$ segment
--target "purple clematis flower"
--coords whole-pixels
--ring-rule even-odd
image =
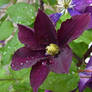
[[[19,32],[18,33],[18,37],[21,43],[23,43],[25,46],[19,49],[15,52],[13,57],[12,59],[11,68],[14,70],[20,70],[20,69],[32,67],[32,69],[30,75],[30,82],[33,89],[33,92],[38,92],[38,88],[43,82],[46,78],[49,72],[52,71],[56,73],[68,73],[69,71],[70,66],[72,61],[72,51],[68,45],[68,43],[80,36],[86,28],[87,27],[90,20],[90,15],[88,14],[78,15],[74,16],[66,21],[62,23],[60,28],[57,33],[55,27],[53,24],[50,18],[43,12],[39,9],[36,19],[34,23],[34,29],[32,29],[26,26],[19,24],[18,23],[18,28]]]
[[[79,73],[80,78],[79,87],[79,92],[83,92],[86,87],[88,87],[92,89],[92,58],[91,56],[89,63],[87,65],[85,70],[84,71],[84,72]]]
[[[90,13],[91,15],[91,19],[89,25],[87,29],[92,29],[92,6],[89,6],[92,4],[92,0],[72,0],[72,3],[73,7],[68,9],[69,12],[71,16],[78,15],[85,13]]]

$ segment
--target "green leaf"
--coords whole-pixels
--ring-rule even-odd
[[[0,48],[0,54],[2,55],[1,64],[5,64],[3,65],[9,64],[10,60],[11,62],[12,56],[17,49],[23,46],[24,45],[20,43],[17,36],[17,31],[15,35],[12,39],[13,40],[10,40],[6,46],[2,48]]]
[[[75,88],[76,88],[79,80],[79,77],[77,73],[76,74],[77,70],[76,66],[73,61],[70,71],[70,73],[68,74],[56,74],[51,72],[48,76],[44,83],[42,84],[41,88],[46,89],[52,90],[54,92],[61,92],[61,90],[64,92],[69,92]]]
[[[92,89],[88,88],[85,88],[84,92],[92,92]]]
[[[49,15],[55,13],[55,12],[49,9],[47,9],[46,8],[45,13]]]
[[[15,71],[10,69],[12,68],[8,69],[10,70],[10,73],[13,79],[17,79],[17,82],[13,82],[13,86],[14,90],[21,92],[30,92],[32,89],[30,85],[30,77],[29,79],[30,73],[30,68],[22,69],[19,71]]]
[[[11,1],[9,0],[0,0],[0,6],[5,5],[3,4],[7,4]]]
[[[74,40],[74,41],[79,43],[80,42],[85,42],[86,44],[90,44],[88,43],[92,42],[92,30],[88,30],[84,32],[78,39]]]
[[[52,5],[56,5],[57,4],[57,0],[48,0],[49,4]]]
[[[0,92],[9,92],[9,88],[12,84],[12,81],[10,80],[4,80],[7,79],[11,79],[11,77],[7,71],[9,69],[5,70],[5,68],[0,66]]]
[[[0,40],[4,40],[11,35],[11,34],[14,29],[14,28],[11,22],[9,21],[4,21],[0,26]]]
[[[57,4],[57,0],[43,0],[44,3],[52,5],[52,6]]]
[[[62,15],[60,19],[62,22],[66,21],[66,20],[71,18],[70,14],[69,13],[65,13],[67,14]]]
[[[71,47],[73,52],[78,56],[81,58],[81,56],[82,58],[84,54],[88,49],[88,45],[83,42],[79,43],[77,43],[74,41],[70,43],[70,47]]]
[[[13,22],[26,25],[29,25],[33,23],[35,18],[35,14],[34,7],[32,5],[25,3],[18,3],[14,5],[13,5],[7,9],[7,12],[10,17],[11,18]]]
[[[48,0],[43,0],[44,3],[48,4]]]

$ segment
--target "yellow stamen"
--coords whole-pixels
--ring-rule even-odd
[[[50,43],[50,45],[46,47],[46,54],[53,56],[54,56],[60,52],[58,51],[60,51],[58,46],[57,45],[52,43],[51,45]]]

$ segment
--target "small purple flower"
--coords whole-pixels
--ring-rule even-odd
[[[57,22],[62,15],[62,13],[55,13],[50,15],[49,16],[49,17],[53,23],[55,26]]]
[[[79,73],[80,78],[79,87],[79,92],[83,92],[86,87],[88,87],[92,89],[92,58],[91,56],[89,63],[87,65],[85,70],[84,71],[84,72]]]
[[[70,66],[72,61],[72,52],[68,45],[68,43],[80,36],[86,28],[88,24],[90,19],[90,15],[88,14],[78,15],[74,16],[66,21],[62,23],[60,29],[56,32],[55,26],[53,24],[50,18],[43,12],[39,9],[36,19],[34,23],[34,29],[32,29],[26,26],[19,24],[18,23],[18,28],[19,32],[18,33],[18,37],[20,41],[20,42],[24,44],[24,47],[23,47],[19,49],[15,52],[13,57],[12,59],[11,68],[14,70],[20,70],[20,69],[32,67],[32,69],[30,75],[30,82],[33,89],[33,92],[39,92],[37,91],[39,87],[43,82],[46,78],[49,72],[52,71],[56,73],[68,73],[69,71]]]
[[[85,13],[90,13],[91,15],[91,19],[89,25],[87,29],[92,29],[92,6],[89,6],[92,4],[92,0],[72,0],[73,7],[68,9],[69,12],[71,16],[78,15]]]

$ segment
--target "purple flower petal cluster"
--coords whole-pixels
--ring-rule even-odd
[[[70,66],[72,61],[72,51],[69,46],[68,43],[80,36],[86,28],[87,27],[90,20],[90,15],[88,14],[78,15],[74,16],[70,19],[69,19],[62,23],[60,29],[56,32],[55,26],[54,26],[52,21],[51,20],[44,12],[39,9],[38,12],[36,19],[34,23],[34,29],[32,29],[26,26],[19,24],[18,23],[18,28],[19,32],[18,33],[18,37],[20,41],[20,42],[24,44],[24,47],[21,48],[17,50],[14,54],[12,59],[11,68],[14,70],[20,70],[20,69],[32,67],[32,69],[30,75],[30,82],[33,89],[33,92],[38,92],[38,89],[39,87],[43,82],[46,78],[50,71],[52,71],[56,73],[68,73],[69,71]]]
[[[84,71],[84,72],[79,73],[80,78],[79,87],[79,92],[83,92],[86,87],[88,87],[92,89],[92,58],[91,56],[89,63],[87,65],[85,70]]]
[[[91,3],[92,5],[92,0],[72,0],[72,4],[74,7],[73,8],[69,8],[68,10],[71,16],[78,15],[85,13],[90,13],[91,15],[91,19],[89,25],[87,29],[92,29],[92,8]]]

